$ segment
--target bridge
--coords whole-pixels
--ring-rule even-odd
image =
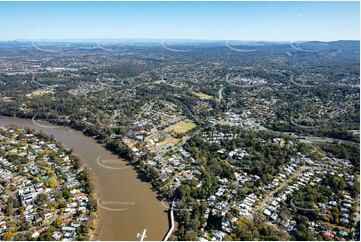
[[[175,201],[173,199],[172,205],[170,211],[171,227],[163,240],[164,241],[168,241],[169,237],[172,233],[174,229],[175,225],[174,227],[174,205]]]

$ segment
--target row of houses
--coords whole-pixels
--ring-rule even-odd
[[[61,218],[62,222],[62,227],[73,227],[73,231],[82,223],[87,223],[89,211],[88,208],[89,195],[85,193],[80,183],[77,178],[78,171],[74,170],[70,158],[57,143],[46,142],[31,133],[27,133],[24,129],[14,129],[3,127],[0,139],[0,148],[4,151],[5,155],[0,158],[0,175],[3,175],[3,182],[0,186],[1,197],[0,204],[0,235],[9,229],[7,222],[19,220],[24,218],[35,232],[31,232],[34,238],[38,237],[46,227],[51,225],[56,218]],[[22,206],[22,212],[15,212],[8,216],[3,216],[5,206],[10,196],[14,201],[18,201],[19,205],[12,209],[18,209]],[[61,229],[53,233],[53,239],[58,240],[62,239],[67,240],[72,240],[76,238],[76,232],[67,231]],[[13,163],[8,158],[10,154],[21,157],[22,162]],[[62,190],[64,186],[71,191],[69,197],[58,197],[63,195]],[[55,179],[57,185],[53,186],[49,186],[47,182],[49,178]],[[55,161],[47,154],[51,151],[57,157]],[[38,202],[41,195],[44,200],[43,204]],[[54,204],[58,204],[57,206],[50,208]],[[61,202],[65,203],[59,208]]]

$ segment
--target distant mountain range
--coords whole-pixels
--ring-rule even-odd
[[[121,44],[144,43],[158,43],[162,42],[172,44],[200,44],[204,43],[209,44],[220,44],[224,45],[225,42],[233,43],[237,45],[237,43],[242,43],[244,45],[256,46],[254,45],[263,46],[279,44],[298,43],[312,43],[316,44],[323,43],[337,43],[341,44],[350,43],[359,43],[361,40],[349,40],[327,41],[273,41],[251,40],[210,40],[188,39],[160,39],[138,38],[103,38],[101,39],[91,38],[89,39],[30,39],[6,40],[0,41],[9,43],[12,42],[28,42],[51,43],[95,43],[97,42],[113,44]]]
[[[72,40],[40,40],[36,41],[26,40],[0,41],[0,48],[4,49],[13,47],[18,48],[23,48],[34,47],[37,49],[47,46],[50,48],[57,46],[67,49],[71,49],[75,48],[80,49],[93,49],[106,48],[107,44],[109,46],[119,47],[126,46],[127,48],[138,47],[142,48],[147,47],[155,48],[163,46],[164,49],[178,49],[209,50],[217,50],[225,48],[237,50],[248,49],[256,49],[260,51],[283,51],[296,50],[313,52],[314,51],[331,51],[340,50],[355,51],[358,53],[360,49],[360,40],[343,40],[326,42],[320,41],[291,41],[287,42],[267,41],[254,41],[220,40],[216,41],[198,40],[184,40],[174,39],[170,40],[152,39],[105,39],[101,40],[91,39],[74,39]]]

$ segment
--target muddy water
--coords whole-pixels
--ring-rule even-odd
[[[55,126],[49,123],[41,122],[42,127],[36,124],[31,120],[0,116],[0,126],[15,124],[20,127],[28,126],[38,130],[43,130],[51,134],[66,147],[73,148],[75,154],[79,155],[85,163],[91,170],[93,178],[95,182],[95,187],[99,197],[98,203],[98,207],[100,218],[99,222],[100,226],[96,232],[102,231],[95,239],[104,240],[141,240],[137,236],[138,233],[142,233],[146,228],[146,238],[143,240],[162,240],[166,233],[169,227],[168,222],[167,208],[157,199],[156,193],[152,191],[150,184],[142,181],[136,171],[130,166],[97,143],[92,138],[84,136],[81,132],[75,131],[66,127]]]

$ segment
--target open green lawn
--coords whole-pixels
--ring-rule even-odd
[[[179,143],[180,139],[178,139],[171,137],[167,137],[164,141],[157,143],[156,146],[160,146],[170,143],[176,144],[175,145]]]
[[[41,96],[45,94],[53,94],[54,92],[52,89],[50,90],[37,90],[29,94],[26,94],[27,97]]]
[[[186,120],[184,120],[176,123],[166,128],[165,131],[170,132],[168,131],[173,131],[177,133],[185,133],[190,130],[196,127],[196,124],[190,121]]]
[[[192,92],[192,94],[200,98],[205,99],[211,99],[212,97],[212,96],[199,92]]]

